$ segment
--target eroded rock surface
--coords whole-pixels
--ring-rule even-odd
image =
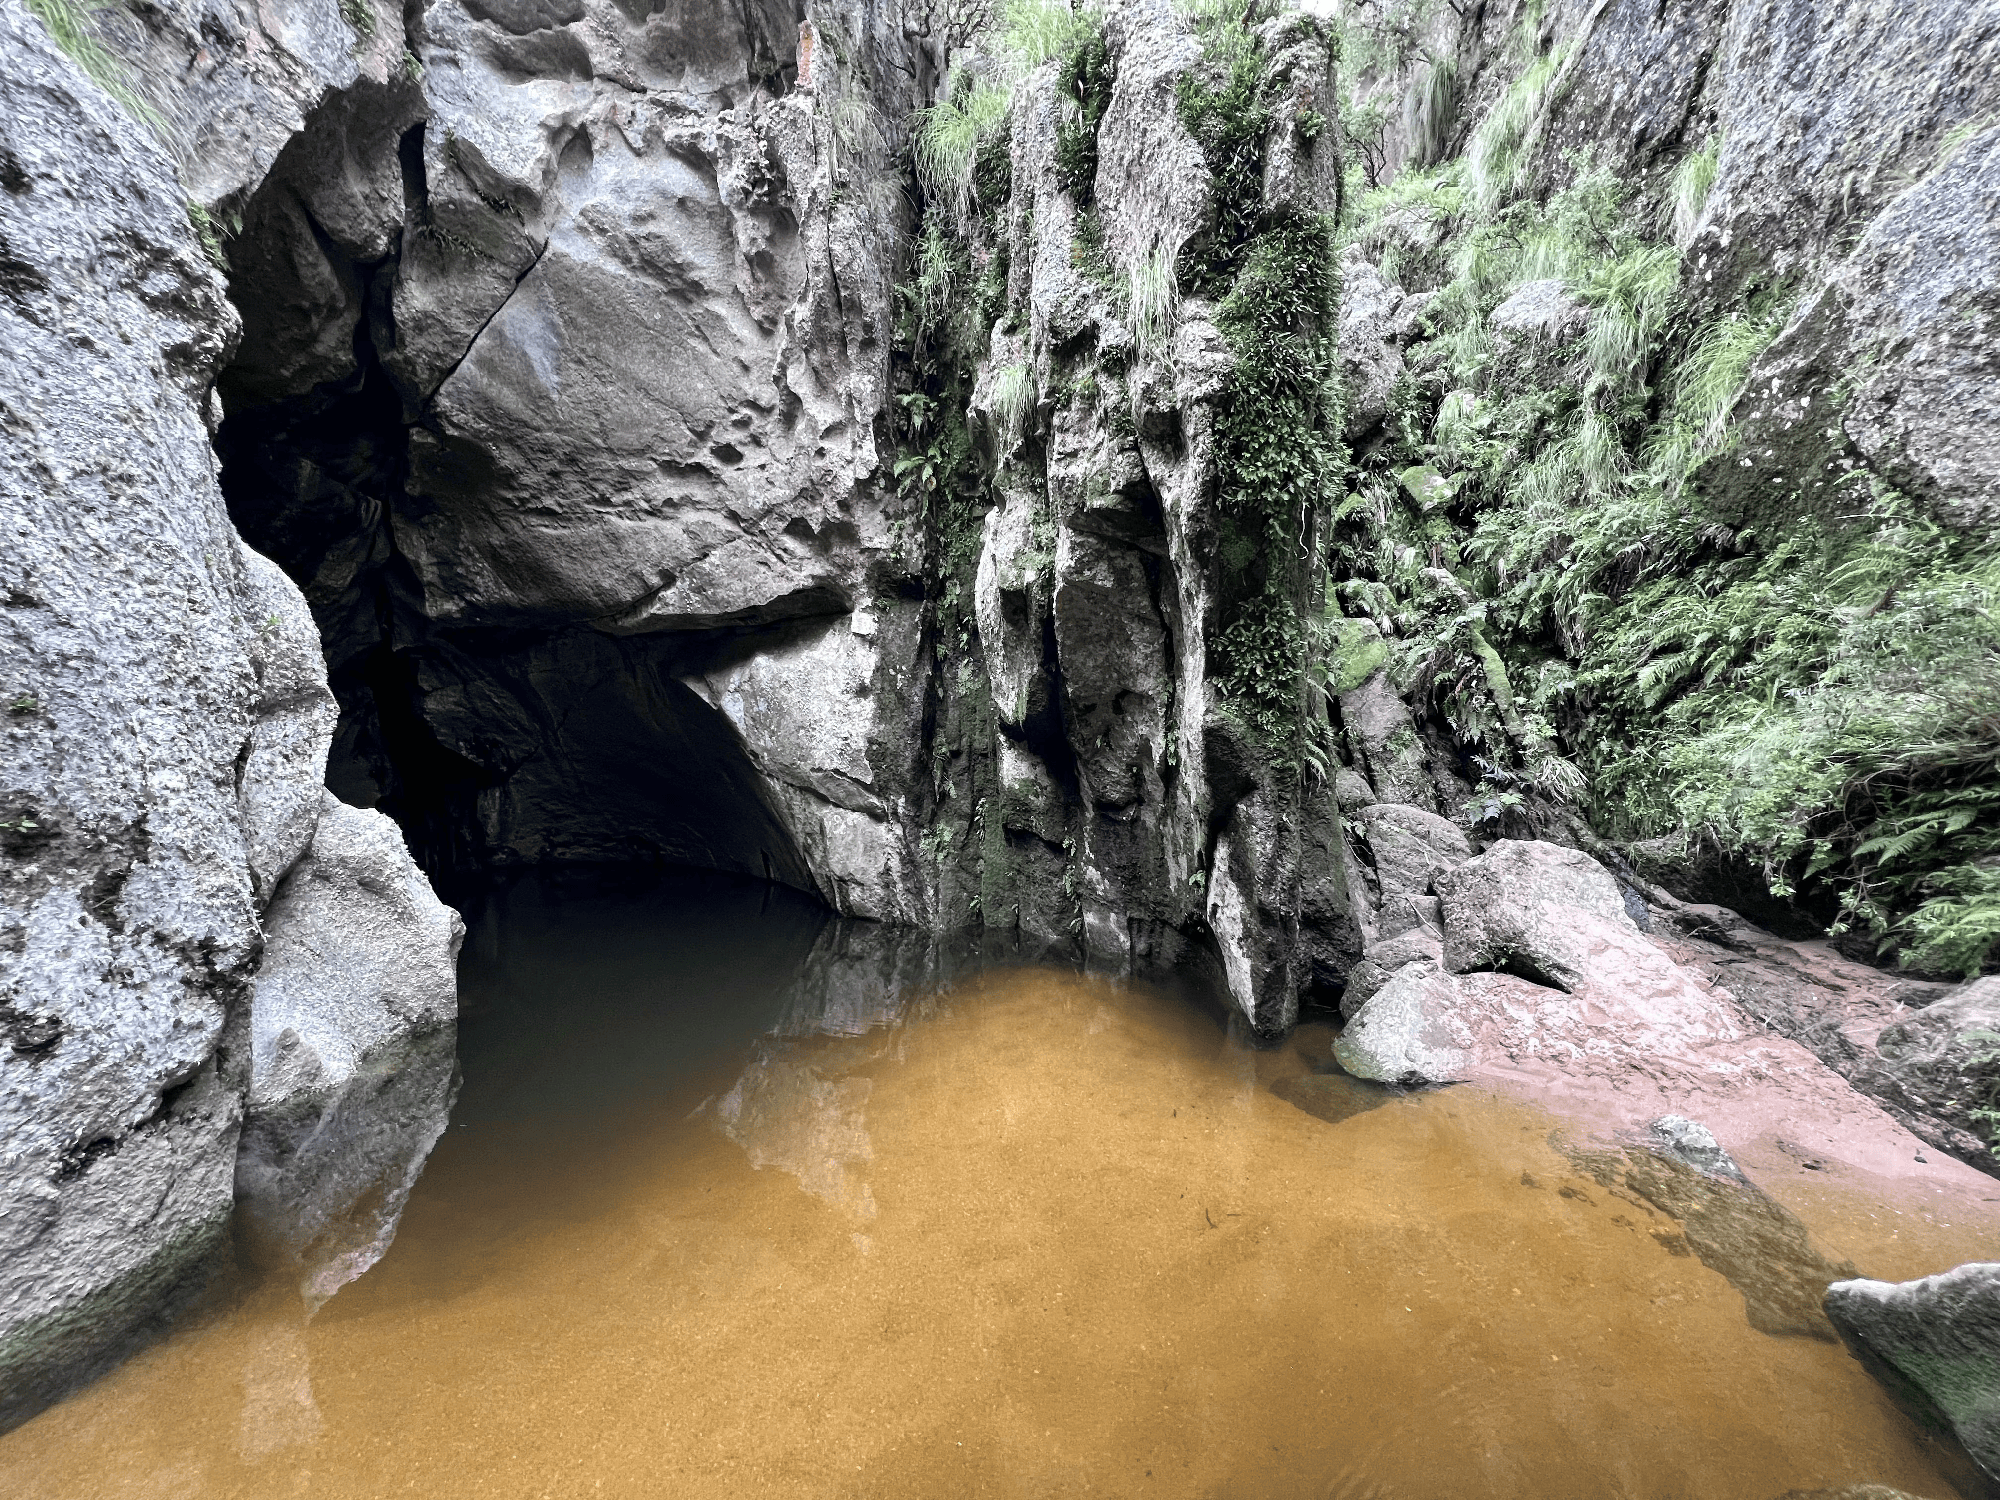
[[[10,541],[0,565],[7,750],[0,797],[0,1181],[0,1425],[18,1421],[131,1346],[198,1289],[227,1252],[249,1059],[249,996],[265,941],[264,909],[317,832],[333,707],[312,621],[296,586],[238,540],[219,493],[206,423],[210,382],[237,334],[236,317],[190,220],[185,193],[162,146],[52,45],[39,22],[14,3],[0,6],[0,324],[10,356],[0,374],[0,520]],[[421,878],[387,845],[355,865],[360,880]],[[305,1010],[326,1001],[320,975],[304,974],[296,995]],[[385,964],[409,959],[381,934]]]
[[[1906,1395],[1914,1395],[1944,1419],[1989,1478],[2000,1479],[2000,1263],[1971,1263],[1934,1276],[1898,1284],[1867,1280],[1844,1280],[1827,1288],[1824,1309],[1850,1345],[1879,1376]]]
[[[314,1308],[374,1263],[387,1248],[406,1199],[447,1119],[456,1083],[456,957],[466,929],[457,914],[437,901],[391,820],[326,795],[310,848],[289,874],[265,917],[266,949],[251,989],[249,1036],[249,1091],[234,1184],[254,1251],[299,1275],[308,1308]]]

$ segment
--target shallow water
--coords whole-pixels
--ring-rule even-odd
[[[1754,1329],[1756,1298],[1688,1245],[1728,1240],[1711,1205],[1673,1219],[1676,1188],[1623,1170],[1532,1106],[1467,1089],[1395,1096],[1320,1072],[1329,1034],[1309,1026],[1278,1051],[1247,1051],[1186,997],[1049,969],[997,969],[941,985],[928,956],[754,886],[682,885],[558,900],[528,883],[487,904],[466,950],[461,1099],[385,1259],[308,1321],[292,1286],[247,1284],[103,1381],[0,1441],[0,1493],[27,1496],[895,1496],[1744,1497],[1870,1481],[1948,1500],[1940,1455],[1836,1343]],[[1942,1226],[1837,1195],[1797,1205],[1806,1223],[1762,1236],[1898,1277],[1955,1264],[1992,1226]]]

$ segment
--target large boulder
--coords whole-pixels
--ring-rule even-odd
[[[1438,879],[1473,857],[1466,835],[1445,818],[1419,807],[1385,801],[1362,809],[1358,815],[1371,850],[1385,907],[1392,897],[1421,897],[1429,895]]]
[[[250,1086],[234,1186],[256,1252],[300,1275],[307,1304],[316,1307],[386,1252],[407,1196],[445,1124],[455,1090],[456,956],[466,929],[456,913],[439,902],[407,852],[397,827],[381,813],[349,808],[327,793],[310,849],[289,875],[266,916],[266,952],[253,986],[250,1029]]]
[[[2000,1481],[2000,1262],[1970,1263],[1928,1278],[1896,1284],[1870,1280],[1844,1280],[1827,1288],[1825,1311],[1863,1362],[1901,1394],[1927,1403],[1949,1423],[1968,1453],[1990,1477]]]
[[[1511,967],[1572,991],[1582,985],[1608,949],[1642,967],[1650,967],[1649,953],[1662,964],[1669,962],[1641,938],[1626,909],[1614,877],[1586,853],[1537,840],[1503,840],[1437,879],[1445,929],[1445,964],[1454,972]]]
[[[23,1418],[154,1330],[228,1258],[248,1060],[240,1041],[260,963],[282,962],[284,935],[261,920],[325,818],[322,784],[333,708],[312,619],[297,587],[239,540],[223,504],[208,427],[210,385],[237,332],[236,316],[189,217],[186,189],[160,142],[57,49],[40,22],[14,4],[0,4],[0,376],[0,525],[0,685],[8,749],[0,768],[0,1222],[0,1428]],[[332,1003],[324,989],[363,940],[391,973],[417,963],[421,950],[357,928],[325,933],[291,968],[297,1005]],[[398,843],[381,837],[349,861],[353,885],[394,887],[415,875]],[[269,163],[260,121],[232,157],[237,175]],[[322,85],[300,77],[278,120]],[[316,47],[325,29],[302,28],[295,41]]]
[[[299,840],[290,778],[301,738],[310,761],[312,706],[260,737],[257,656],[284,678],[282,637],[304,606],[247,557],[225,514],[198,402],[235,329],[221,279],[201,252],[171,160],[153,137],[67,59],[25,8],[0,4],[0,412],[0,680],[7,752],[0,759],[0,1285],[0,1428],[11,1424],[139,1335],[226,1251],[241,1084],[217,1050],[255,962],[259,941],[252,849],[266,879]]]
[[[1351,1075],[1386,1083],[1415,1084],[1448,1082],[1469,1078],[1477,1065],[1511,1042],[1533,1049],[1540,1033],[1556,1032],[1561,1024],[1544,1013],[1552,1006],[1561,1007],[1568,998],[1511,975],[1496,973],[1448,975],[1418,962],[1398,968],[1361,1007],[1335,1041],[1334,1058]]]
[[[1422,922],[1371,948],[1358,973],[1373,990],[1359,1006],[1342,1005],[1351,1020],[1336,1045],[1336,1058],[1350,1071],[1385,1081],[1438,1082],[1471,1077],[1484,1068],[1523,1064],[1651,1071],[1673,1059],[1694,1066],[1700,1048],[1741,1038],[1745,1032],[1729,998],[1677,965],[1633,926],[1615,880],[1586,854],[1538,841],[1503,841],[1436,878],[1444,929],[1441,970],[1432,967],[1430,929]],[[1390,973],[1364,972],[1371,962]]]

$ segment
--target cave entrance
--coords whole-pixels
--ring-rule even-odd
[[[216,439],[223,493],[238,531],[300,584],[315,615],[340,716],[326,780],[342,800],[391,814],[434,881],[500,868],[566,863],[695,866],[757,877],[820,894],[771,790],[730,722],[683,681],[729,642],[729,631],[611,637],[560,611],[478,628],[436,619],[404,543],[426,502],[409,487],[411,444],[430,438],[429,391],[397,351],[397,282],[401,261],[429,223],[421,96],[411,86],[364,82],[323,102],[240,211],[241,229],[227,241],[230,294],[243,319],[243,343],[217,382],[224,413]]]

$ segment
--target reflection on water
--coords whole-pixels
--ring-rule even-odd
[[[1759,1331],[1776,1336],[1801,1336],[1838,1344],[1839,1337],[1820,1305],[1828,1284],[1860,1274],[1852,1263],[1831,1261],[1814,1247],[1804,1223],[1753,1186],[1706,1175],[1681,1162],[1636,1147],[1619,1154],[1565,1146],[1559,1141],[1558,1148],[1596,1183],[1657,1223],[1651,1235],[1671,1254],[1693,1255],[1729,1280],[1743,1296],[1748,1323]]]
[[[1200,1009],[1154,990],[1040,968],[953,973],[919,943],[841,923],[756,886],[675,885],[563,898],[524,882],[477,912],[466,955],[462,1098],[385,1258],[306,1323],[296,1297],[256,1288],[0,1442],[0,1493],[68,1496],[875,1496],[1690,1497],[1755,1500],[1870,1481],[1950,1500],[1939,1456],[1838,1345],[1757,1331],[1757,1299],[1731,1285],[1733,1246],[1818,1257],[1798,1220],[1717,1203],[1653,1161],[1568,1143],[1556,1118],[1471,1088],[1399,1095],[1326,1072],[1323,1027],[1262,1053],[1239,1047]],[[2000,1228],[1912,1224],[1902,1246],[1950,1265]]]

